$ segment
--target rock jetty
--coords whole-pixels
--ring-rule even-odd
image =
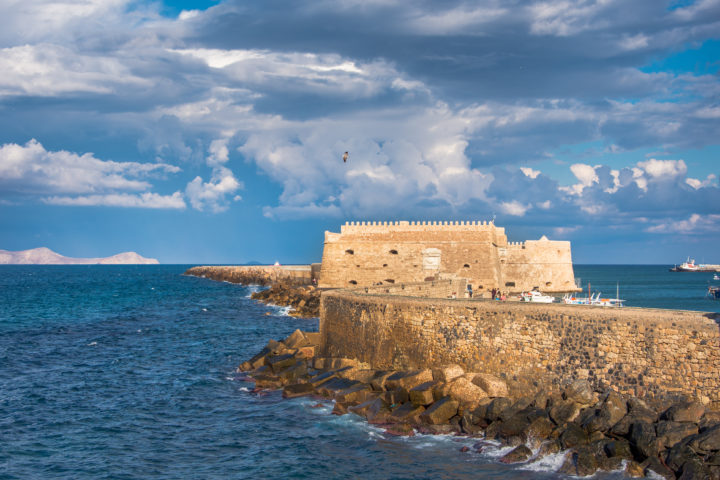
[[[486,440],[494,440],[514,448],[499,460],[506,464],[532,461],[547,455],[564,452],[564,462],[558,472],[573,476],[587,476],[599,471],[624,471],[629,477],[658,476],[667,479],[720,479],[720,412],[708,411],[701,403],[685,400],[650,405],[637,398],[619,394],[612,390],[595,392],[585,380],[574,381],[557,390],[540,392],[531,396],[513,395],[505,379],[482,373],[468,372],[458,365],[448,365],[441,368],[407,371],[378,371],[353,359],[341,358],[324,358],[317,355],[320,342],[320,333],[296,331],[281,341],[272,340],[256,355],[237,368],[255,382],[255,390],[282,389],[284,397],[317,396],[334,400],[334,415],[354,414],[386,429],[391,435],[413,435],[417,432],[436,434],[455,434],[479,438],[472,449],[464,446],[463,451],[472,454],[487,448]]]
[[[213,280],[246,285],[270,286],[270,288],[252,294],[251,297],[264,303],[292,307],[289,315],[306,318],[319,316],[320,300],[321,291],[312,285],[308,285],[304,279],[288,276],[287,270],[264,267],[230,267],[203,266],[189,268],[184,274]]]

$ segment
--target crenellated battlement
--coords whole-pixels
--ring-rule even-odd
[[[346,222],[341,227],[341,234],[383,233],[398,232],[448,231],[486,231],[494,229],[500,232],[504,232],[504,228],[500,227],[496,227],[493,221],[467,220],[469,221],[392,221],[388,222],[372,221],[360,221]]]

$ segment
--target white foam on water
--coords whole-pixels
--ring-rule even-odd
[[[646,479],[647,478],[655,480],[664,480],[664,477],[651,470],[648,470]]]
[[[206,308],[202,308],[202,311],[206,312],[209,310]]]
[[[97,345],[97,341],[95,341],[88,343],[87,346],[95,346]]]
[[[541,472],[546,472],[550,471],[555,472],[562,466],[569,451],[568,450],[544,456],[540,458],[532,459],[527,463],[519,465],[517,469]]]
[[[251,391],[250,388],[246,387],[241,387],[237,390],[243,392],[249,392]]]

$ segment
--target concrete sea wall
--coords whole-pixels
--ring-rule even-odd
[[[621,392],[642,397],[654,397],[671,393],[693,396],[720,410],[720,319],[712,313],[630,308],[620,309],[468,299],[447,300],[447,289],[459,287],[429,282],[425,285],[394,285],[389,293],[388,286],[326,292],[322,295],[320,328],[322,355],[329,357],[348,357],[357,359],[379,369],[406,369],[435,367],[456,362],[470,371],[489,373],[526,383],[527,387],[552,385],[573,379],[586,379],[600,390],[609,387]]]
[[[314,279],[318,279],[320,268],[319,263],[310,265],[268,265],[246,266],[199,266],[188,269],[185,274],[221,281],[227,281],[232,283],[253,284],[267,285],[282,282],[298,285],[310,285]]]

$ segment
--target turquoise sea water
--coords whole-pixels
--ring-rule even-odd
[[[0,479],[90,479],[367,478],[512,479],[555,478],[560,459],[555,457],[521,467],[498,464],[497,459],[505,450],[492,448],[482,454],[460,452],[460,448],[473,440],[444,436],[391,437],[351,415],[331,416],[331,403],[310,399],[281,400],[279,392],[256,396],[234,371],[238,364],[258,351],[271,338],[283,338],[296,329],[317,330],[318,320],[287,317],[282,309],[263,305],[249,299],[251,288],[181,275],[189,266],[1,266],[0,271]],[[708,284],[704,274],[666,274],[667,267],[611,267],[577,266],[575,274],[602,291],[614,294],[616,281],[629,305],[718,311],[720,304],[703,298]],[[612,473],[597,478],[622,478]]]

